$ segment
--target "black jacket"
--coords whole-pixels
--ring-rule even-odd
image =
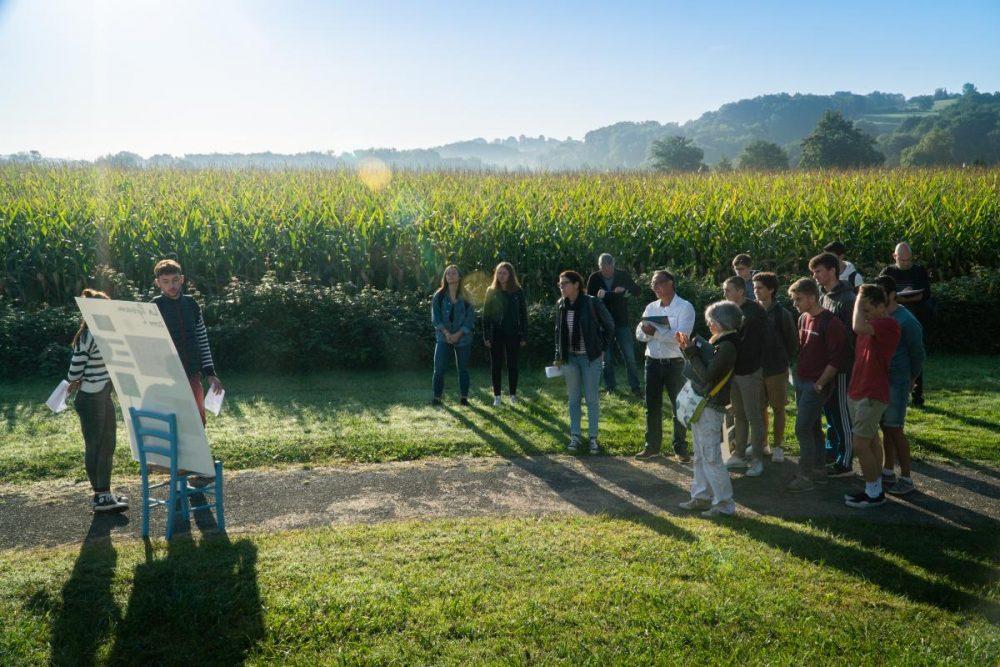
[[[611,315],[616,326],[629,326],[626,293],[636,297],[641,294],[641,289],[634,281],[628,272],[616,268],[612,281],[612,286],[603,299],[604,303]],[[596,297],[599,290],[606,289],[603,276],[599,270],[590,275],[587,284],[587,294]],[[625,294],[614,294],[613,290],[618,287],[624,287]]]
[[[581,293],[579,297],[582,301],[577,311],[579,320],[574,326],[580,326],[583,343],[587,351],[587,356],[590,361],[597,359],[611,343],[614,339],[614,320],[600,299]],[[568,306],[564,298],[560,298],[557,303],[555,319],[555,360],[566,361],[570,352],[570,343],[566,317]]]
[[[762,367],[766,326],[766,313],[763,307],[754,301],[746,300],[740,308],[743,315],[743,319],[739,331],[738,355],[735,364],[735,375],[747,375],[755,372]]]
[[[519,290],[512,292],[505,292],[491,288],[487,289],[483,311],[484,335],[484,340],[491,343],[504,324],[503,317],[508,312],[507,301],[511,302],[510,312],[514,315],[514,328],[518,336],[523,340],[526,336],[527,321],[528,321],[526,300],[523,290]]]
[[[170,334],[188,376],[191,377],[200,372],[207,376],[215,375],[210,353],[206,354],[207,342],[200,307],[192,297],[182,294],[176,299],[161,295],[152,299],[158,308]]]
[[[771,376],[787,371],[798,350],[798,334],[796,322],[790,312],[779,303],[774,302],[770,309],[766,309],[765,330],[762,364],[764,375]]]
[[[720,337],[714,344],[714,353],[710,362],[707,365],[694,345],[683,351],[687,361],[685,375],[692,378],[692,385],[705,396],[720,383],[727,374],[734,369],[738,352],[739,332],[730,332]],[[732,383],[732,375],[717,394],[708,399],[708,405],[723,411],[730,402],[730,387]]]

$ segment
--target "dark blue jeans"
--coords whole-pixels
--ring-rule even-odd
[[[460,392],[461,397],[467,397],[470,389],[470,379],[468,366],[471,350],[471,345],[457,346],[448,343],[438,342],[435,347],[433,381],[433,393],[435,398],[440,398],[444,390],[444,376],[450,357],[454,358],[458,368]]]
[[[615,346],[619,349],[625,361],[629,386],[635,392],[639,391],[640,387],[637,365],[635,357],[635,350],[634,331],[627,326],[616,326],[615,333],[615,343],[608,347],[604,355],[604,373],[605,387],[610,391],[615,391],[617,384],[615,373]]]

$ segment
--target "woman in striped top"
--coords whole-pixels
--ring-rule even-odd
[[[115,407],[111,397],[112,384],[101,353],[86,323],[82,323],[72,342],[73,354],[67,378],[70,383],[70,392],[77,392],[73,403],[79,415],[85,446],[85,466],[94,494],[92,508],[96,512],[121,511],[128,508],[127,498],[112,494],[110,487],[110,481],[114,450],[116,446],[116,428]],[[85,298],[109,298],[105,293],[86,288],[81,295]]]

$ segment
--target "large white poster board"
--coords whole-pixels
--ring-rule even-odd
[[[138,461],[138,452],[129,414],[129,407],[146,410],[176,414],[179,440],[178,455],[181,469],[209,476],[214,475],[214,466],[206,436],[188,379],[167,328],[155,304],[78,297],[76,301],[104,359],[120,403],[129,437],[133,458]],[[146,461],[165,467],[169,466],[169,458],[150,454]]]

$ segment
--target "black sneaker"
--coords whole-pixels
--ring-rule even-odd
[[[118,498],[111,493],[100,493],[96,494],[92,502],[92,508],[95,513],[116,512],[123,511],[128,508],[127,502],[120,502]]]
[[[827,477],[849,477],[854,475],[854,472],[852,468],[848,468],[838,463],[836,463],[827,469]]]
[[[460,405],[464,406],[468,406],[469,405],[469,401],[466,397],[462,397],[460,400]]]
[[[921,409],[925,407],[925,402],[923,397],[918,397],[914,396],[912,399],[912,403],[913,407]]]
[[[880,506],[886,502],[885,494],[881,493],[875,498],[870,497],[866,492],[861,492],[856,494],[845,496],[845,504],[849,507],[862,509],[872,507]]]
[[[635,454],[634,458],[641,460],[654,458],[660,455],[660,450],[654,450],[648,447],[645,447],[639,452]]]
[[[677,459],[682,463],[690,463],[692,459],[688,453],[684,452],[675,452]]]

